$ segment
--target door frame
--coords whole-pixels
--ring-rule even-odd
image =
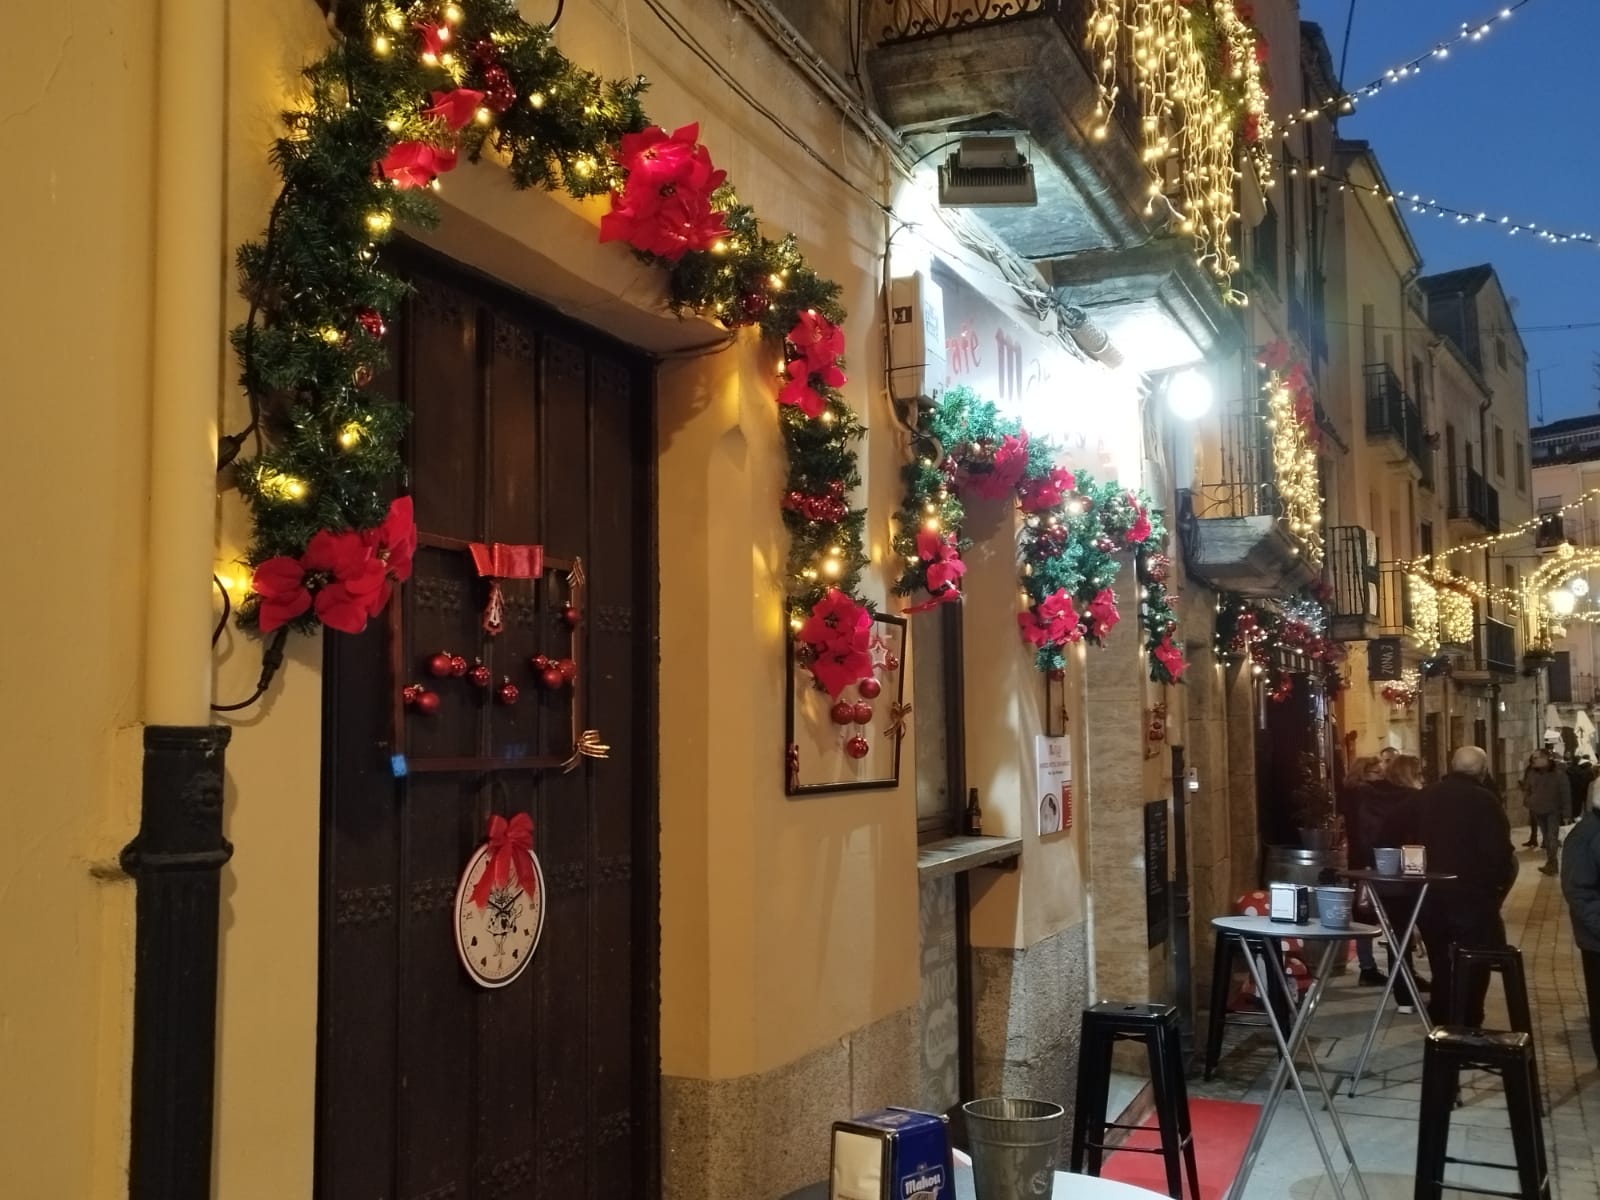
[[[645,685],[638,699],[642,771],[632,841],[633,962],[636,1076],[633,1083],[633,1110],[643,1117],[643,1127],[632,1131],[637,1177],[644,1186],[639,1200],[656,1200],[661,1194],[661,1094],[660,1019],[661,1000],[660,713],[660,603],[659,372],[662,358],[563,313],[548,303],[508,284],[489,273],[408,238],[397,238],[385,253],[402,276],[420,270],[442,278],[465,293],[532,318],[543,327],[586,347],[606,347],[645,366],[633,421],[644,424],[642,461],[634,463],[648,509],[648,526],[642,538],[649,604],[636,626],[645,656]],[[325,1099],[324,1022],[330,1012],[327,930],[334,888],[328,838],[333,825],[333,754],[340,671],[332,637],[324,637],[321,666],[320,775],[318,857],[317,1050],[314,1074],[313,1142],[313,1190],[323,1177],[323,1115]],[[604,770],[604,766],[589,760],[583,769]]]

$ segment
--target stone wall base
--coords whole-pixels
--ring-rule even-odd
[[[662,1076],[663,1200],[775,1200],[827,1177],[832,1122],[888,1104],[915,1105],[919,1094],[920,1037],[914,1005],[857,1030],[827,1046],[773,1071],[719,1080]]]

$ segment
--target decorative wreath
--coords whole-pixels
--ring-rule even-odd
[[[1013,499],[1024,516],[1018,547],[1020,585],[1028,604],[1017,616],[1021,637],[1035,649],[1038,669],[1051,674],[1064,671],[1066,646],[1083,639],[1101,645],[1120,618],[1112,585],[1120,568],[1119,555],[1130,551],[1139,557],[1142,592],[1140,617],[1152,680],[1177,683],[1186,668],[1182,644],[1174,640],[1177,623],[1167,586],[1171,563],[1158,549],[1166,532],[1147,494],[1054,465],[1054,450],[964,386],[947,390],[923,417],[913,446],[914,460],[903,469],[905,491],[893,544],[904,565],[895,590],[900,596],[928,595],[907,611],[922,612],[960,599],[966,565],[960,556],[971,544],[962,538],[963,497],[991,500]]]

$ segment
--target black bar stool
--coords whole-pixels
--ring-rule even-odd
[[[1425,1043],[1414,1200],[1442,1200],[1445,1190],[1460,1190],[1442,1181],[1446,1163],[1480,1166],[1516,1172],[1518,1191],[1489,1190],[1476,1187],[1466,1189],[1479,1194],[1501,1196],[1517,1200],[1551,1200],[1545,1148],[1534,1082],[1532,1039],[1527,1032],[1490,1032],[1447,1026],[1436,1027]],[[1485,1070],[1499,1075],[1504,1083],[1516,1164],[1449,1157],[1447,1152],[1450,1124],[1462,1069]]]
[[[1233,935],[1218,934],[1215,940],[1207,1039],[1204,1066],[1204,1079],[1212,1079],[1220,1060],[1225,1030],[1228,1024],[1253,1025],[1268,1028],[1268,1017],[1229,1012],[1228,1007],[1236,965],[1242,970],[1242,939]],[[1271,1003],[1278,1016],[1281,1028],[1288,1029],[1292,1024],[1291,1004],[1286,983],[1283,989],[1271,989],[1268,996],[1259,998],[1263,1004]],[[1265,958],[1273,968],[1265,972],[1268,978],[1283,978],[1282,953],[1265,939],[1252,940],[1251,951]]]
[[[1185,1163],[1191,1200],[1200,1200],[1199,1184],[1182,1057],[1178,1012],[1175,1006],[1103,1002],[1084,1011],[1071,1152],[1071,1171],[1083,1173],[1087,1157],[1087,1175],[1100,1176],[1104,1151],[1108,1148],[1163,1155],[1170,1197],[1182,1200],[1180,1156]],[[1140,1127],[1106,1120],[1113,1050],[1118,1041],[1138,1041],[1146,1045],[1160,1138],[1160,1147],[1108,1147],[1104,1139],[1108,1129],[1134,1130]]]
[[[1448,1000],[1448,1024],[1459,1027],[1467,1026],[1467,1009],[1472,993],[1472,984],[1486,972],[1500,975],[1511,1030],[1528,1034],[1531,1040],[1534,1032],[1522,958],[1519,948],[1509,945],[1497,947],[1472,947],[1453,945],[1451,949],[1451,985]],[[1536,1053],[1531,1068],[1535,1102],[1542,1107],[1542,1093],[1539,1086]]]

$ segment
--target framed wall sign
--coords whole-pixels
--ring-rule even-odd
[[[872,677],[830,696],[795,657],[802,650],[791,632],[787,641],[785,792],[791,796],[898,786],[901,744],[911,718],[903,684],[907,645],[907,621],[901,617],[875,613],[871,633]]]

